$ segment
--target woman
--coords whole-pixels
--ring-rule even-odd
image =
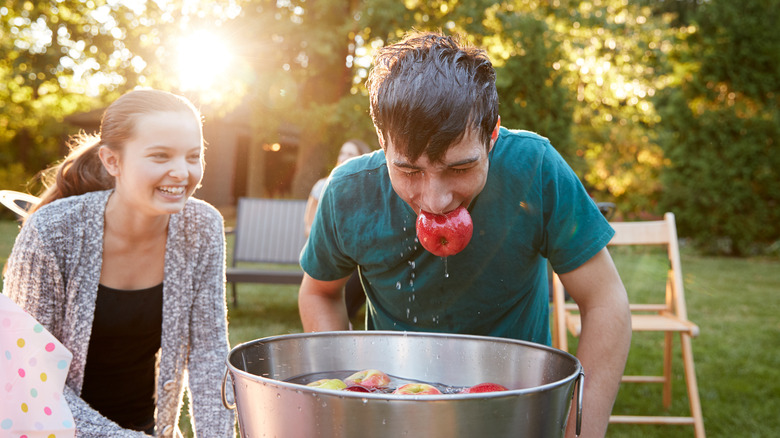
[[[345,286],[345,302],[349,319],[354,318],[365,302],[365,294],[361,284],[359,275],[356,270],[351,276]],[[316,182],[312,189],[308,198],[304,216],[305,233],[308,238],[318,206],[327,178],[322,178]],[[363,141],[356,139],[352,139],[345,142],[340,149],[337,159],[337,166],[352,158],[371,152],[371,148]]]
[[[202,180],[204,151],[200,113],[184,98],[157,90],[134,90],[122,96],[105,110],[99,136],[78,136],[71,145],[71,154],[54,170],[55,179],[21,229],[8,262],[4,291],[62,342],[73,354],[64,394],[76,422],[77,436],[180,436],[177,425],[185,382],[189,387],[193,428],[202,437],[234,437],[234,415],[221,405],[220,384],[228,351],[224,280],[224,238],[222,217],[212,206],[190,197]]]
[[[308,238],[321,195],[325,185],[327,178],[320,178],[312,188],[306,206],[304,218],[305,226],[305,233]],[[371,152],[371,148],[363,141],[355,139],[347,140],[341,147],[337,159],[336,167],[349,159]]]

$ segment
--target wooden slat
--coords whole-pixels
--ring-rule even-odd
[[[611,415],[609,421],[610,423],[617,424],[656,424],[679,425],[693,425],[695,420],[691,417],[682,417],[660,416],[640,416],[618,415]]]
[[[621,382],[628,383],[664,383],[666,379],[662,376],[643,376],[629,375],[625,375],[621,377]]]
[[[668,315],[632,314],[631,317],[632,327],[632,331],[645,331],[660,332],[664,331],[681,332],[686,332],[695,338],[699,333],[699,329],[697,325],[688,321],[683,321]],[[581,316],[577,313],[567,313],[565,316],[566,326],[571,333],[576,337],[581,333]]]

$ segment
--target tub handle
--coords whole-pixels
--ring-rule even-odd
[[[228,376],[229,369],[226,369],[222,380],[221,391],[221,395],[222,403],[224,407],[231,410],[235,409],[235,403],[230,403],[227,399],[226,388]]]
[[[576,436],[579,436],[581,432],[582,414],[583,396],[584,390],[584,382],[585,376],[584,372],[580,372],[577,381],[577,391],[576,414],[576,430],[575,432]]]

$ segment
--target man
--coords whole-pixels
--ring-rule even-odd
[[[547,263],[548,259],[582,312],[583,326],[578,355],[586,374],[584,405],[587,409],[582,436],[604,436],[630,343],[630,320],[625,290],[605,246],[614,233],[573,172],[545,138],[525,131],[511,131],[500,127],[494,69],[483,50],[460,46],[452,38],[430,33],[411,35],[401,42],[384,48],[378,53],[369,81],[371,112],[382,150],[347,162],[332,172],[300,262],[305,272],[299,295],[300,313],[305,331],[344,330],[348,325],[341,291],[352,270],[359,268],[367,296],[367,329],[445,332],[508,337],[550,345]],[[424,250],[416,239],[415,219],[421,210],[441,214],[461,206],[468,208],[474,224],[473,238],[462,252],[442,259]],[[568,434],[572,437],[574,421],[569,421]]]

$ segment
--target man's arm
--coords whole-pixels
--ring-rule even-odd
[[[585,378],[583,408],[587,413],[582,415],[582,437],[605,437],[609,418],[619,387],[630,345],[631,333],[630,313],[626,292],[624,287],[608,251],[604,248],[588,261],[573,271],[559,275],[566,290],[578,305],[582,319],[582,330],[576,355],[584,368]],[[575,436],[575,417],[571,414],[567,427],[567,437]]]
[[[305,332],[342,330],[349,330],[349,322],[346,309],[343,290],[349,276],[342,279],[331,281],[316,280],[305,273],[300,289],[298,302],[300,315]]]

